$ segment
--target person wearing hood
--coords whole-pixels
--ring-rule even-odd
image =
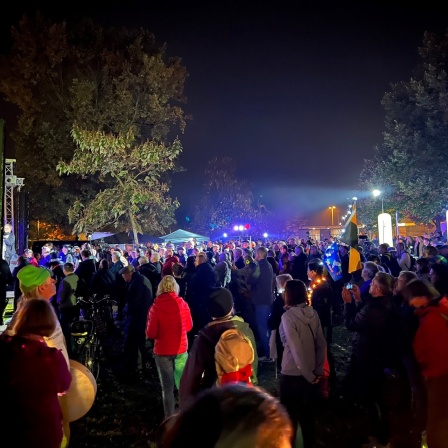
[[[413,341],[413,350],[425,381],[427,394],[427,420],[426,425],[427,443],[430,448],[442,448],[447,446],[448,434],[448,407],[445,400],[448,395],[448,343],[448,300],[436,290],[432,285],[420,280],[415,280],[407,284],[401,293],[410,306],[416,309],[415,313],[419,319],[419,325]]]
[[[315,405],[318,398],[317,385],[323,376],[326,351],[326,343],[319,317],[313,308],[309,306],[306,284],[300,280],[290,280],[285,283],[284,296],[286,311],[282,316],[279,331],[284,348],[279,386],[280,402],[285,406],[292,421],[295,432],[292,442],[293,446],[299,424],[303,435],[304,448],[312,447],[314,443]]]
[[[199,332],[189,353],[187,362],[181,378],[179,395],[180,409],[182,410],[195,400],[198,395],[204,390],[212,387],[217,384],[218,377],[215,362],[215,347],[224,331],[233,328],[240,330],[251,342],[252,347],[256,347],[254,335],[248,324],[241,317],[234,315],[233,308],[234,304],[232,294],[227,288],[215,287],[207,297],[208,312],[212,316],[212,320],[203,328]],[[251,382],[254,386],[258,384],[257,375],[258,359],[256,351],[254,349],[254,360],[252,364],[252,371]]]

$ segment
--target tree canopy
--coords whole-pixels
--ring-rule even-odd
[[[180,59],[167,56],[165,47],[157,47],[153,34],[143,29],[126,29],[102,28],[88,19],[71,25],[64,22],[54,23],[37,14],[34,19],[23,18],[18,29],[13,31],[13,45],[11,53],[0,60],[0,90],[6,100],[20,108],[17,128],[13,134],[17,174],[25,179],[25,186],[30,192],[30,218],[68,226],[68,210],[77,231],[101,221],[86,213],[88,204],[98,208],[98,216],[105,216],[102,208],[107,202],[106,198],[113,190],[117,204],[111,215],[118,218],[124,198],[132,199],[133,216],[140,216],[139,206],[149,211],[154,205],[143,201],[160,199],[158,213],[165,213],[155,225],[153,218],[141,220],[142,231],[152,231],[173,221],[173,211],[177,204],[166,197],[170,184],[159,175],[177,167],[174,158],[166,155],[171,149],[176,156],[181,150],[180,142],[174,139],[178,131],[183,132],[187,118],[181,106],[185,101],[183,90],[187,72]],[[140,192],[135,197],[126,189],[111,189],[111,182],[124,179],[129,167],[129,181],[139,185]],[[152,180],[147,179],[143,188],[141,173],[134,170],[139,156]],[[129,228],[126,219],[115,219],[115,223],[121,231]],[[123,151],[128,151],[129,164],[123,163]],[[84,213],[78,215],[80,203]],[[99,167],[98,160],[105,162],[103,167]],[[58,162],[60,169],[61,177],[57,171]],[[157,191],[148,191],[153,186]]]
[[[267,218],[269,213],[264,205],[259,203],[255,200],[251,185],[243,178],[239,178],[236,172],[236,165],[233,159],[229,157],[220,158],[216,157],[208,161],[205,169],[203,187],[195,209],[191,225],[196,231],[206,233],[217,230],[228,231],[236,224],[249,224],[253,230],[264,231],[267,227]]]
[[[400,214],[426,224],[431,222],[439,226],[448,205],[448,177],[445,170],[448,165],[448,87],[447,81],[448,35],[440,36],[425,32],[423,45],[419,50],[421,63],[410,81],[397,83],[391,86],[391,91],[386,93],[381,101],[385,111],[385,127],[382,144],[375,148],[373,159],[365,161],[360,178],[362,190],[367,191],[378,189],[382,191],[385,211],[398,210]],[[373,198],[360,201],[359,213],[363,222],[374,221],[367,211],[369,208],[378,211],[378,205],[373,206]]]

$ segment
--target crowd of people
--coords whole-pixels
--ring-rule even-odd
[[[200,243],[190,240],[177,245],[111,246],[85,244],[80,248],[44,246],[40,254],[25,250],[11,276],[10,284],[14,291],[15,316],[22,312],[27,298],[45,299],[53,305],[60,334],[65,339],[64,352],[67,360],[72,356],[70,324],[79,317],[78,297],[98,299],[107,295],[117,302],[116,320],[124,334],[124,376],[129,379],[146,369],[150,361],[147,340],[153,341],[152,351],[160,381],[166,425],[165,446],[177,446],[178,435],[190,432],[184,423],[203,411],[199,403],[219,400],[220,392],[210,392],[217,383],[215,347],[222,333],[232,327],[243,332],[253,347],[255,356],[245,385],[258,387],[257,370],[259,363],[275,363],[279,373],[279,397],[274,402],[280,420],[286,414],[291,424],[288,438],[292,446],[313,447],[315,440],[315,414],[321,397],[340,393],[368,409],[372,429],[370,441],[376,447],[393,446],[385,386],[391,376],[399,376],[408,389],[409,405],[414,411],[416,425],[420,425],[430,448],[446,447],[448,436],[448,410],[442,398],[448,393],[448,244],[425,237],[397,237],[393,248],[385,244],[360,245],[362,269],[349,273],[350,248],[334,238],[318,241],[290,238],[286,241],[265,242],[250,240]],[[342,382],[342,390],[336,391],[335,364],[332,348],[333,327],[342,323],[351,334],[352,348],[349,368]],[[326,250],[337,243],[343,278],[335,282],[322,263]],[[11,338],[20,336],[13,319],[1,339],[2,347],[12,347]],[[237,393],[249,399],[251,392],[235,389]],[[111,332],[117,330],[112,322]]]

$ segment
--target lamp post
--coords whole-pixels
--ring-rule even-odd
[[[372,191],[372,195],[373,193],[374,197],[376,197],[380,196],[382,192],[380,190],[376,189]],[[384,213],[384,208],[383,197],[381,197],[382,209],[382,213]]]
[[[329,206],[331,207],[327,207],[331,210],[331,224],[333,227],[334,223],[334,210],[337,208],[334,206]]]

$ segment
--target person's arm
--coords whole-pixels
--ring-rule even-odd
[[[159,324],[158,322],[156,309],[152,305],[148,312],[148,316],[146,326],[146,338],[149,339],[156,339],[158,334],[158,328]]]

